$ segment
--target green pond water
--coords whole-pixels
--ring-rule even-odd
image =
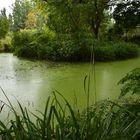
[[[43,110],[47,99],[51,92],[55,89],[59,91],[72,105],[82,109],[85,105],[87,96],[84,91],[84,77],[91,72],[91,68],[92,66],[88,63],[69,63],[51,62],[32,60],[21,59],[14,56],[10,53],[0,53],[0,85],[3,89],[14,106],[16,107],[17,103],[16,99],[22,104],[27,107],[28,107],[32,110],[36,109]],[[111,62],[100,63],[96,63],[95,67],[96,75],[96,100],[111,99],[116,99],[120,92],[119,87],[117,83],[126,73],[137,67],[140,67],[140,58],[134,58],[136,59],[131,59],[123,61]],[[95,98],[94,88],[95,84],[92,79],[92,75],[91,74],[90,93],[90,102],[94,102]],[[1,90],[0,92],[0,100],[7,102]],[[1,107],[2,102],[0,102]]]

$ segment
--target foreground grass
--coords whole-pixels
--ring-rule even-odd
[[[9,106],[13,112],[15,119],[9,121],[8,125],[1,121],[0,122],[0,136],[2,140],[94,140],[134,140],[132,139],[139,140],[140,138],[140,100],[135,101],[131,99],[127,100],[114,101],[107,100],[96,103],[93,106],[87,107],[83,112],[75,111],[68,102],[61,94],[56,91],[53,95],[53,97],[49,97],[46,103],[45,111],[41,114],[42,118],[28,111],[27,108],[23,108],[19,102],[18,102],[21,113],[17,113],[11,105]],[[66,106],[62,107],[60,102],[56,99],[56,93],[60,95],[65,102]],[[32,121],[34,116],[35,118],[36,122]]]

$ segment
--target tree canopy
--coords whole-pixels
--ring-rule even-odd
[[[30,12],[33,7],[32,2],[27,0],[16,0],[14,5],[13,6],[13,11],[12,15],[13,21],[12,19],[13,23],[13,31],[19,31],[20,29],[24,29],[26,25],[26,22],[29,11]]]
[[[6,15],[6,10],[5,7],[2,11],[1,9],[0,18],[0,39],[5,37],[5,36],[7,33],[9,29],[9,24],[8,19]]]
[[[125,1],[118,2],[115,7],[113,14],[113,18],[114,18],[116,22],[116,26],[121,28],[122,29],[126,32],[130,30],[135,28],[140,25],[140,1],[138,0],[131,0],[133,1],[127,0],[123,0]]]

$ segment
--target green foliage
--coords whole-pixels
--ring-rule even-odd
[[[80,46],[80,38],[79,34],[83,34],[82,30],[83,31],[87,33],[85,34],[92,34],[94,39],[99,37],[99,34],[102,28],[106,28],[105,24],[106,20],[104,20],[106,16],[105,10],[108,9],[108,4],[110,0],[105,1],[103,0],[87,0],[89,1],[82,0],[78,1],[68,0],[63,0],[59,1],[55,0],[47,0],[45,8],[47,9],[46,12],[47,13],[48,13],[47,25],[51,28],[50,29],[55,31],[58,35],[61,34],[70,34],[72,39],[76,39],[79,46]],[[43,5],[45,5],[44,2]]]
[[[16,30],[21,30],[21,28],[31,29],[33,30],[25,30],[18,33],[14,35],[13,40],[14,52],[19,56],[32,58],[47,59],[58,61],[86,61],[90,60],[91,50],[94,41],[98,38],[102,37],[102,40],[106,39],[107,32],[112,26],[113,22],[111,22],[111,17],[107,11],[109,4],[110,0],[105,1],[103,0],[87,0],[89,1],[82,0],[78,1],[68,0],[63,0],[59,1],[55,0],[48,0],[47,2],[41,1],[34,4],[25,0],[26,1],[20,2],[22,1],[17,1],[14,6],[13,17],[15,17],[14,22],[17,22],[20,24],[20,20],[17,19],[19,18],[23,19],[21,24],[26,26],[20,27]],[[118,60],[129,58],[137,56],[137,49],[133,44],[108,42],[108,39],[106,43],[102,43],[98,44],[94,44],[95,48],[94,52],[95,56],[95,59],[99,61]],[[110,40],[114,40],[111,35],[114,34],[114,31],[107,36],[110,36]],[[23,8],[23,7],[27,4],[26,15]],[[20,11],[21,15],[16,15],[18,10]],[[33,29],[37,27],[37,23],[39,25],[38,29]],[[118,29],[119,33],[122,30]],[[33,7],[37,9],[33,10]],[[28,19],[26,18],[28,14]],[[18,18],[15,16],[20,16]],[[16,26],[19,25],[15,23]]]
[[[140,94],[140,68],[137,68],[128,73],[125,77],[120,80],[118,84],[122,85],[121,92],[120,96],[123,96],[129,93],[132,94]]]
[[[131,30],[128,32],[127,32],[126,36],[123,37],[123,39],[129,42],[132,42],[136,44],[140,45],[140,27],[139,26],[137,27],[136,28]]]
[[[123,0],[125,1],[119,2],[117,3],[115,9],[113,13],[113,16],[116,22],[116,28],[120,28],[124,31],[123,32],[129,31],[131,29],[137,28],[135,27],[140,24],[139,20],[140,18],[139,2],[139,0],[131,0],[133,1],[127,0]]]
[[[14,53],[17,55],[22,57],[35,58],[41,59],[42,58],[46,58],[46,49],[48,41],[48,36],[44,35],[46,34],[43,35],[39,33],[38,33],[35,31],[27,30],[23,30],[25,31],[15,33],[13,37],[13,45]]]
[[[5,37],[9,29],[9,23],[6,15],[6,11],[5,7],[2,11],[1,9],[0,18],[0,39]]]
[[[0,41],[0,52],[3,51],[3,47]]]
[[[83,5],[84,8],[83,15],[85,19],[85,23],[83,24],[88,24],[88,25],[94,36],[94,38],[98,39],[100,37],[99,34],[101,34],[101,29],[102,31],[105,30],[105,26],[104,26],[108,21],[106,20],[105,22],[106,16],[106,12],[107,14],[106,10],[108,10],[109,6],[109,2],[112,0],[105,0],[107,1],[101,0],[90,0],[84,3],[87,3]]]
[[[106,61],[121,60],[131,58],[138,56],[138,46],[134,44],[130,43],[120,42],[115,43],[117,42],[102,42],[96,45],[95,43],[95,59],[98,61]]]
[[[96,104],[86,109],[82,112],[78,112],[73,109],[69,103],[61,94],[56,91],[62,98],[66,105],[67,106],[63,107],[60,102],[57,98],[55,92],[53,98],[48,98],[44,112],[40,114],[41,116],[36,115],[28,112],[26,108],[24,109],[20,103],[18,102],[20,110],[20,114],[16,112],[16,111],[11,105],[15,119],[10,120],[7,127],[3,121],[0,121],[0,135],[3,140],[8,139],[12,140],[17,139],[15,140],[22,139],[39,140],[44,139],[51,140],[53,139],[60,140],[90,140],[94,139],[95,140],[119,140],[117,139],[124,140],[130,140],[134,139],[138,140],[140,137],[140,120],[139,116],[140,110],[139,111],[140,106],[140,102],[131,100],[113,102],[109,100],[99,102]],[[36,121],[32,121],[34,117]]]
[[[129,37],[125,38],[123,38],[130,42],[132,42],[136,44],[140,45],[140,35],[136,35],[132,36],[128,38]]]
[[[15,31],[19,31],[20,29],[24,29],[25,27],[28,13],[30,12],[33,7],[32,6],[32,2],[27,0],[16,0],[13,7],[12,20],[9,21],[13,22],[10,24],[12,24],[12,28],[11,28],[15,33]]]
[[[11,52],[12,48],[12,43],[11,45],[12,40],[10,32],[9,35],[8,33],[4,39],[1,39],[1,48],[0,46],[1,50],[1,51],[6,52]]]
[[[42,33],[41,33],[34,31],[29,30],[25,30],[21,32],[19,32],[14,34],[13,41],[13,48],[16,55],[23,57],[54,60],[57,61],[90,61],[91,49],[92,48],[88,47],[92,45],[92,40],[90,36],[86,38],[86,36],[80,43],[80,47],[75,40],[71,40],[71,36],[67,34],[67,36],[62,34],[59,39],[58,41],[58,36],[54,32],[47,30]],[[95,60],[100,61],[107,61],[120,60],[135,57],[138,55],[137,47],[138,46],[131,43],[119,42],[118,43],[112,42],[99,42],[101,43],[96,43],[94,44],[95,48],[94,47]]]
[[[61,40],[58,40],[58,36],[53,33],[54,32],[49,31],[41,33],[39,33],[35,31],[26,30],[24,31],[15,33],[13,39],[13,49],[16,55],[24,57],[33,58],[43,59],[47,59],[59,61],[64,60],[64,61],[68,61],[89,60],[90,56],[90,48],[84,46],[85,41],[84,43],[83,41],[83,46],[79,47],[73,40],[69,40],[69,36],[68,38],[63,38],[63,36]]]
[[[13,49],[15,54],[19,56],[33,58],[38,58],[39,56],[37,51],[39,51],[38,48],[37,44],[36,43],[36,37],[35,39],[36,35],[35,32],[29,31],[21,31],[23,32],[18,32],[14,33],[13,40],[12,45],[13,43]]]
[[[85,132],[85,139],[91,139],[100,140],[98,139],[105,140],[112,140],[112,139],[116,140],[120,139],[123,140],[139,139],[139,127],[140,129],[139,122],[139,115],[138,115],[140,104],[139,106],[139,101],[134,101],[130,99],[129,101],[127,100],[113,102],[108,100],[99,102],[97,104],[92,106],[88,108],[89,116],[88,118],[90,123],[88,125],[90,126],[86,127],[85,126],[83,131],[87,132],[87,128],[88,128],[88,134],[87,136]],[[81,119],[83,123],[85,122],[86,124],[86,112],[83,112],[84,119]],[[137,130],[138,128],[138,132]]]

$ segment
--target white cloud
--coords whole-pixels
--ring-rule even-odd
[[[16,1],[14,0],[0,0],[0,10],[4,8],[5,6],[7,14],[7,15],[12,12],[12,8],[11,10],[12,4]]]

